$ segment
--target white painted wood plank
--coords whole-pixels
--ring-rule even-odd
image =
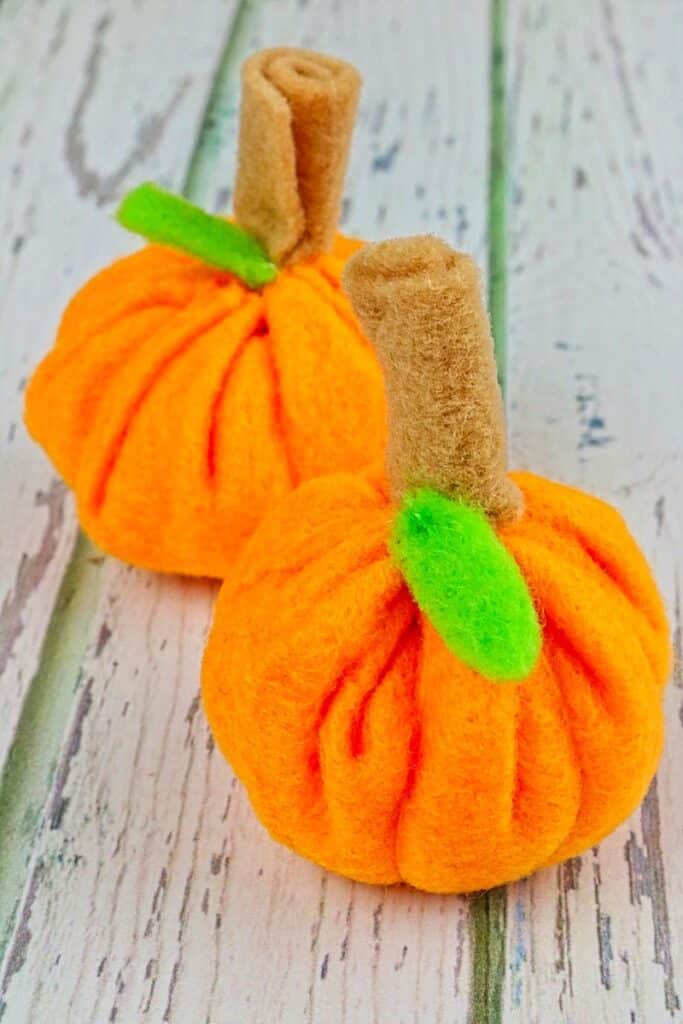
[[[471,965],[466,901],[371,889],[329,876],[274,844],[261,830],[228,767],[212,748],[197,700],[199,662],[214,592],[212,585],[156,578],[108,562],[93,620],[78,701],[30,871],[14,940],[5,963],[4,994],[7,1021],[193,1020],[237,1024],[314,1021],[378,1022],[451,1021],[466,1018]],[[439,2],[378,4],[325,2],[301,6],[290,0],[267,0],[246,10],[227,65],[213,129],[191,177],[193,197],[211,204],[230,184],[234,162],[236,68],[245,49],[283,42],[311,45],[348,56],[364,69],[366,84],[350,177],[346,227],[370,235],[437,229],[481,258],[485,255],[488,128],[488,16],[475,0],[452,5]]]
[[[620,506],[654,565],[680,639],[681,508],[683,504],[681,397],[683,390],[683,86],[680,58],[683,47],[683,9],[680,4],[583,0],[579,4],[530,2],[511,6],[509,69],[513,126],[512,237],[509,282],[513,448],[517,463],[589,489]],[[509,889],[507,976],[503,1019],[509,1023],[534,1021],[656,1024],[683,1019],[683,804],[680,798],[683,759],[680,664],[667,696],[668,741],[657,784],[638,813],[594,852]]]
[[[3,172],[0,176],[0,437],[0,488],[3,528],[0,534],[0,762],[4,761],[38,658],[58,587],[77,534],[72,502],[44,456],[27,436],[21,421],[24,381],[50,344],[63,308],[72,292],[97,269],[136,245],[108,216],[123,191],[143,178],[156,177],[176,186],[182,182],[227,26],[237,1],[213,0],[203,3],[201,19],[181,0],[125,0],[118,2],[45,4],[32,1],[3,4],[0,10],[0,142]]]

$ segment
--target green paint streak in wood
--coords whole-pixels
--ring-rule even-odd
[[[470,931],[473,950],[473,965],[468,1024],[501,1024],[502,1018],[503,989],[505,970],[505,949],[507,902],[506,889],[501,887],[483,893],[473,899],[470,908]]]
[[[36,841],[44,824],[44,814],[66,734],[77,704],[76,696],[82,684],[81,669],[91,637],[90,631],[104,583],[105,558],[83,534],[79,533],[62,581],[43,644],[38,668],[27,692],[12,746],[0,777],[0,965],[11,942]],[[188,165],[182,191],[190,201],[208,204],[207,168],[215,168],[224,144],[216,141],[217,108],[236,111],[239,82],[239,67],[248,49],[249,24],[258,7],[259,0],[242,0],[227,30],[227,42],[217,64],[214,85]]]
[[[89,637],[89,630],[101,591],[103,555],[80,533],[64,575],[44,640],[37,671],[30,684],[0,782],[0,963],[3,958],[12,930],[32,852],[67,724],[75,705],[75,695],[81,686],[81,668]]]
[[[236,145],[241,66],[250,50],[249,40],[252,27],[255,22],[262,0],[241,0],[232,24],[204,114],[198,143],[189,163],[182,192],[190,201],[206,205],[210,200],[211,182],[217,180],[216,167],[223,163],[226,149],[230,144]],[[231,187],[233,182],[226,180],[224,186]]]
[[[507,246],[506,223],[507,187],[506,78],[505,53],[506,21],[505,0],[491,0],[490,111],[488,223],[489,233],[489,305],[500,384],[505,396],[507,381],[506,322],[506,278]],[[470,911],[470,928],[473,967],[469,1007],[468,1024],[502,1024],[505,969],[507,897],[505,887],[500,887],[483,893],[472,900]]]

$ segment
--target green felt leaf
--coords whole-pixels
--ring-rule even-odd
[[[488,679],[499,681],[520,681],[532,671],[540,654],[541,632],[535,608],[526,583],[515,560],[499,539],[483,511],[464,502],[450,499],[430,489],[421,489],[406,497],[395,517],[390,543],[393,558],[401,570],[418,605],[442,638],[447,647],[461,660]]]
[[[258,288],[274,280],[278,272],[277,266],[271,262],[259,243],[244,230],[222,218],[208,213],[183,198],[168,192],[152,183],[144,183],[125,196],[116,213],[117,220],[127,229],[151,241],[185,251],[210,266],[230,272],[239,277],[251,288]]]

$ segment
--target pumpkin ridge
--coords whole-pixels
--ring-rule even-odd
[[[598,703],[603,714],[613,722],[618,721],[615,717],[607,695],[605,682],[578,648],[567,632],[557,625],[552,618],[547,618],[544,628],[547,636],[552,637],[556,648],[562,651],[569,662],[578,668],[587,681],[593,696]]]
[[[333,311],[341,324],[350,329],[360,337],[364,338],[364,334],[358,332],[358,325],[351,310],[347,312],[343,307],[343,303],[339,300],[344,297],[341,289],[337,290],[332,285],[324,276],[315,264],[294,265],[290,270],[290,276],[303,283],[311,290],[322,304]],[[320,282],[329,287],[333,295],[325,295],[324,287],[320,287]]]
[[[592,694],[597,697],[601,707],[619,733],[618,740],[622,739],[620,727],[610,712],[599,685],[596,686],[597,675],[589,664],[562,630],[549,623],[546,627],[546,636],[551,648],[562,652],[569,663],[578,667],[580,672],[589,682]],[[557,846],[537,867],[546,867],[566,857],[564,852],[558,859],[558,852],[571,846],[578,828],[582,813],[585,809],[585,774],[578,751],[580,741],[575,734],[575,727],[572,716],[567,709],[564,701],[566,713],[565,727],[575,759],[576,768],[579,776],[581,797],[577,806],[577,812],[573,823]],[[558,679],[561,692],[565,691],[570,684],[556,668],[551,657],[550,662],[554,674]],[[595,845],[616,826],[605,827],[601,836],[591,839],[591,845]],[[642,724],[632,722],[632,732],[639,733]],[[622,815],[622,821],[630,814],[636,805],[632,807]],[[590,832],[595,833],[595,827],[591,826]]]
[[[346,295],[341,287],[340,274],[343,269],[343,262],[336,259],[331,253],[327,253],[320,257],[315,266],[320,277],[332,288],[334,292],[341,296]],[[333,261],[340,264],[339,268],[334,268],[330,265]]]
[[[230,588],[232,597],[259,586],[267,579],[273,580],[276,587],[281,580],[302,572],[310,562],[310,555],[299,556],[295,563],[287,567],[275,568],[266,565],[255,575],[250,575],[248,571],[252,567],[251,542],[249,542],[233,575],[227,578],[223,585],[227,592]],[[326,548],[325,554],[328,558],[349,541],[348,532],[340,531],[339,540]],[[388,561],[388,550],[384,538],[380,544],[373,545],[374,556]],[[304,495],[317,484],[316,479],[304,483],[296,490],[297,495]],[[331,475],[329,479],[344,478],[358,485],[361,478],[340,473]],[[362,481],[365,490],[371,493],[365,497],[376,497],[376,492],[372,484]],[[321,526],[320,533],[325,536],[327,530]],[[240,582],[230,584],[235,580]],[[379,504],[376,510],[380,510]]]
[[[182,303],[160,302],[151,299],[146,299],[128,307],[123,311],[113,311],[111,316],[97,324],[95,328],[85,331],[74,341],[72,336],[70,345],[58,340],[50,354],[60,354],[62,361],[59,369],[68,369],[71,362],[77,357],[82,358],[84,351],[99,344],[103,335],[113,328],[118,329],[119,325],[124,325],[131,319],[148,311],[167,310],[170,317],[182,307]]]
[[[64,328],[65,315],[62,320],[54,347],[49,351],[40,364],[37,372],[41,374],[40,383],[41,389],[53,385],[57,377],[69,373],[73,363],[83,359],[84,351],[98,346],[107,332],[113,329],[118,333],[119,324],[127,323],[138,315],[163,309],[169,312],[164,324],[156,329],[162,329],[178,310],[179,305],[146,299],[121,312],[114,312],[106,320],[99,323],[94,329],[80,331],[75,342],[70,330],[69,344],[61,338]]]
[[[581,814],[585,782],[585,772],[579,754],[579,742],[574,729],[571,716],[563,699],[562,703],[562,722],[565,734],[568,739],[568,745],[571,752],[572,766],[578,781],[579,798],[572,819],[559,843],[546,857],[539,865],[539,867],[552,863],[557,852],[575,830]],[[548,643],[551,651],[560,646],[551,629],[550,633],[546,633],[546,628],[544,625],[544,650],[542,655],[546,660],[561,695],[564,689],[562,680],[555,666],[551,657],[545,648]]]
[[[264,336],[264,342],[263,346],[268,364],[273,392],[273,416],[292,489],[300,483],[300,476],[288,438],[288,433],[285,418],[281,372],[277,364],[272,337],[269,330]]]
[[[68,346],[58,338],[52,351],[46,355],[47,360],[59,354],[60,362],[45,379],[45,383],[51,383],[58,374],[68,372],[75,358],[82,358],[84,349],[96,348],[101,342],[104,335],[112,329],[117,331],[129,321],[142,314],[163,309],[168,311],[168,321],[176,312],[185,310],[197,299],[196,291],[189,300],[182,299],[176,302],[162,301],[154,296],[147,296],[124,309],[116,306],[107,318],[99,322],[95,328],[89,329],[79,336],[75,344],[72,337]],[[167,321],[155,328],[155,334],[167,327]],[[244,301],[240,301],[234,311],[238,311],[242,306]],[[215,293],[219,293],[221,289],[217,287]],[[205,295],[201,298],[205,302]],[[231,310],[225,315],[230,315]],[[152,338],[146,339],[151,342]]]
[[[400,856],[399,849],[402,832],[401,826],[404,813],[409,804],[420,771],[422,751],[422,720],[417,699],[418,680],[420,675],[419,669],[424,649],[424,642],[422,616],[418,613],[415,624],[419,634],[415,647],[415,655],[413,671],[410,675],[410,700],[412,707],[412,717],[410,739],[408,747],[408,763],[405,783],[397,803],[393,830],[394,836],[394,859],[399,877],[405,878],[400,866]]]
[[[345,264],[349,257],[363,247],[363,240],[355,239],[338,231],[336,236],[334,246],[325,252],[320,254],[315,265],[322,277],[340,294],[345,295],[341,282],[341,276]],[[348,247],[345,255],[340,255],[338,249],[340,245]]]
[[[147,308],[166,307],[177,310],[183,310],[196,299],[200,291],[230,287],[241,292],[245,289],[239,281],[219,272],[209,273],[199,263],[196,268],[178,253],[157,246],[147,245],[131,254],[121,257],[101,270],[81,287],[72,298],[63,315],[62,324],[66,327],[70,342],[89,343],[98,337],[100,331],[114,326],[130,314]],[[126,288],[122,298],[118,293],[121,286],[117,279],[124,268],[130,273],[140,273],[137,264],[150,262],[150,256],[155,266],[154,276],[146,270],[147,275],[132,293]],[[92,327],[82,328],[77,313],[84,304],[95,322]],[[56,347],[63,347],[65,343],[60,327],[56,341]],[[107,303],[102,300],[101,293],[107,285]],[[163,257],[163,264],[161,270],[155,263]],[[99,316],[92,316],[93,308]]]
[[[521,805],[523,792],[522,751],[524,746],[521,740],[530,717],[533,718],[533,707],[545,705],[546,693],[540,692],[533,675],[514,691],[515,703],[514,724],[512,732],[511,751],[514,767],[509,796],[509,817],[507,825],[507,836],[513,841],[520,841],[529,847],[538,830],[538,821],[530,823],[522,818]],[[539,868],[545,861],[546,857],[550,858],[574,828],[582,807],[583,771],[577,755],[576,740],[562,698],[562,686],[553,662],[546,649],[545,641],[538,664],[542,666],[542,675],[552,683],[557,692],[559,711],[557,722],[565,738],[570,752],[572,773],[577,785],[578,797],[571,815],[565,819],[563,830],[555,845],[544,854],[535,854],[537,860],[529,866],[528,873]],[[527,784],[535,775],[526,765]],[[567,806],[567,792],[562,801],[563,808]],[[542,792],[547,793],[551,783],[547,782]]]
[[[551,506],[534,501],[535,495],[529,496],[525,487],[525,479],[530,478],[536,486],[540,482],[544,483],[546,500],[549,491],[553,497],[579,494],[599,506],[602,512],[610,515],[625,534],[635,553],[636,544],[623,517],[617,509],[607,504],[599,498],[556,481],[544,481],[536,474],[526,471],[514,471],[510,475],[520,487],[530,505],[533,505],[533,517],[537,523],[546,525],[554,532],[571,540],[582,549],[590,562],[600,569],[604,574],[627,599],[630,605],[643,616],[656,635],[661,631],[664,611],[658,598],[660,616],[657,618],[649,602],[644,602],[634,590],[627,575],[618,576],[610,567],[606,559],[601,556],[599,548],[600,536],[596,527],[592,536],[586,525],[577,523]],[[514,523],[509,531],[512,536],[515,530]],[[654,598],[656,593],[650,593],[650,597]],[[643,558],[638,549],[638,558]]]
[[[274,572],[265,567],[258,576],[250,578],[246,583],[240,583],[232,590],[232,597],[243,596],[247,592],[259,587],[267,580],[276,588],[279,584],[301,574],[306,568],[309,563],[308,557],[302,564]],[[364,550],[360,556],[345,570],[342,578],[346,579],[357,573],[377,565],[384,561],[389,561],[384,542],[373,545],[371,550]],[[317,603],[331,595],[340,583],[340,578],[336,576],[327,581],[323,587],[317,590],[313,596]],[[325,554],[329,556],[339,551],[348,541],[348,537],[343,536],[338,544],[332,545]]]
[[[601,557],[597,545],[590,544],[587,537],[583,536],[578,530],[570,528],[566,530],[566,534],[572,537],[585,553],[587,557],[602,573],[606,580],[610,581],[616,591],[624,596],[630,605],[644,620],[654,633],[658,632],[660,627],[649,610],[632,590],[629,582],[626,578],[619,580],[611,570],[605,559]]]
[[[101,405],[109,392],[109,382],[105,374],[94,371],[91,362],[87,361],[88,374],[104,380],[104,384],[99,390],[90,388],[79,391],[78,398],[81,404],[76,407],[77,414],[69,421],[71,430],[55,430],[54,416],[44,416],[44,409],[53,407],[59,399],[66,378],[66,384],[75,364],[82,366],[87,362],[82,349],[87,346],[79,344],[78,351],[63,348],[57,345],[44,357],[28,383],[25,400],[24,418],[29,432],[45,449],[70,487],[74,487],[91,435],[95,429],[96,419]],[[172,312],[154,326],[152,333],[167,329],[174,314]],[[150,315],[155,318],[156,310],[154,306],[135,313],[135,322]],[[89,415],[85,415],[82,407],[86,402],[92,405]],[[78,435],[77,452],[72,435],[74,432]],[[106,346],[108,340],[106,331],[99,337],[98,342],[104,337]],[[114,323],[107,330],[117,330]],[[136,346],[134,338],[129,346]]]
[[[576,788],[576,796],[575,803],[570,815],[566,819],[562,835],[558,839],[557,845],[545,855],[549,858],[575,827],[581,813],[584,784],[584,771],[578,755],[577,739],[563,697],[563,687],[557,671],[546,648],[544,639],[544,646],[541,657],[547,677],[554,685],[558,700],[558,724],[565,739],[572,780]],[[519,715],[519,730],[516,734],[516,751],[521,750],[522,745],[521,740],[523,720],[521,695],[520,694]],[[516,775],[520,775],[520,761],[516,754]],[[520,794],[519,788],[514,795],[519,804]],[[537,862],[538,867],[543,861],[542,855]],[[565,791],[565,807],[568,796]],[[525,834],[529,836],[529,828]]]
[[[599,703],[606,717],[619,728],[620,722],[613,712],[606,691],[606,686],[600,675],[578,648],[567,632],[550,619],[546,624],[547,634],[553,638],[556,648],[561,649],[569,662],[579,668],[581,675],[585,677],[589,684],[592,693]],[[652,677],[650,681],[653,691],[656,691],[655,681]],[[618,706],[620,697],[617,693],[616,700]]]
[[[345,682],[348,678],[363,661],[367,652],[366,647],[341,668],[336,678],[320,701],[319,713],[313,728],[315,740],[315,749],[310,758],[311,767],[321,774],[322,789],[324,793],[324,780],[322,776],[322,765],[321,750],[322,742],[321,733],[333,709],[335,701],[341,692]],[[400,642],[406,630],[400,630],[394,644],[379,675],[383,678],[400,649]],[[383,614],[390,614],[396,605],[406,598],[400,589],[396,594],[392,596],[383,610]],[[369,693],[377,686],[376,682],[369,689]]]
[[[378,614],[382,617],[391,617],[395,608],[405,602],[409,607],[407,621],[400,629],[375,679],[360,699],[348,733],[349,751],[352,761],[361,757],[365,750],[353,751],[353,732],[358,726],[358,714],[364,709],[386,680],[391,670],[408,646],[413,635],[417,634],[415,650],[417,660],[421,647],[421,633],[420,614],[406,587],[402,585],[389,599]],[[315,748],[309,759],[309,765],[315,774],[329,834],[333,836],[335,829],[333,802],[328,799],[326,793],[325,775],[322,769],[322,731],[347,680],[364,660],[369,650],[366,646],[358,655],[345,665],[321,702],[321,711],[315,726]],[[405,782],[397,800],[395,810],[389,825],[389,832],[394,836],[394,871],[398,879],[402,878],[398,863],[397,843],[399,823],[403,808],[410,795],[419,768],[417,750],[419,746],[419,715],[415,709],[416,675],[411,673],[411,699],[414,709],[413,724],[410,740],[406,749]],[[295,850],[297,844],[293,838],[291,845]]]
[[[361,699],[350,726],[349,735],[349,748],[351,757],[355,759],[363,755],[365,748],[363,737],[363,732],[369,704],[386,679],[389,672],[394,666],[408,636],[419,629],[419,616],[415,608],[415,613],[401,629],[387,658],[375,681]],[[392,599],[387,607],[386,612],[390,614],[393,610],[394,605],[404,599],[404,595],[400,591]]]
[[[571,818],[567,820],[566,826],[562,835],[556,845],[533,863],[529,868],[529,874],[553,863],[557,852],[574,832],[579,821],[584,804],[583,800],[585,773],[578,754],[578,742],[570,715],[562,702],[563,711],[562,722],[563,730],[568,741],[568,746],[571,752],[571,760],[572,768],[577,780],[578,796]],[[552,660],[544,649],[542,656],[546,659],[552,677],[556,682],[561,695],[563,691],[563,685],[555,668]],[[519,761],[515,753],[515,778],[519,777]],[[516,752],[519,748],[517,727],[515,733]],[[548,638],[551,644],[558,644],[557,640]],[[514,822],[514,814],[511,821]]]
[[[372,550],[364,551],[361,557],[350,567],[345,571],[344,578],[349,578],[353,575],[360,573],[369,568],[373,568],[388,558],[381,558],[386,554],[382,545],[374,545]],[[315,600],[320,601],[328,598],[339,584],[339,580],[335,578],[315,593]],[[336,552],[342,547],[347,538],[344,538],[341,543],[334,548]],[[294,573],[288,573],[287,576],[294,575],[298,575],[299,570],[295,570]]]
[[[592,559],[578,538],[568,531],[555,530],[562,538],[574,542],[576,552],[581,554],[587,564],[581,565],[581,571],[586,573],[588,565],[592,567],[601,584],[609,587],[611,597],[623,608],[627,608],[633,619],[634,630],[639,648],[651,672],[653,687],[657,687],[659,674],[648,645],[644,643],[636,623],[640,623],[644,629],[652,632],[654,641],[657,632],[640,606],[632,601],[623,591],[609,573],[605,573],[599,563]],[[543,554],[548,552],[542,541],[533,536],[526,535],[514,538],[514,548],[523,551],[529,549]],[[572,563],[561,551],[553,550],[553,563],[561,563],[563,567]],[[541,620],[545,628],[555,625],[546,615],[546,609],[541,609]],[[516,557],[514,549],[511,553]]]
[[[148,397],[168,370],[192,347],[198,336],[208,332],[228,316],[247,308],[251,298],[247,293],[236,309],[232,308],[227,312],[221,309],[213,313],[204,320],[194,325],[190,334],[183,336],[177,347],[170,352],[154,370],[126,411],[125,422],[110,443],[110,449],[106,457],[101,463],[91,494],[90,501],[95,514],[100,512],[105,501],[108,485],[133,424]]]
[[[516,687],[514,693],[515,699],[514,726],[512,732],[512,756],[514,768],[510,789],[509,804],[509,822],[508,826],[510,833],[520,828],[519,815],[519,808],[521,797],[521,788],[522,784],[519,752],[521,747],[520,732],[522,719],[521,708],[521,687]],[[541,650],[541,657],[544,655]]]
[[[218,427],[218,420],[222,403],[231,380],[245,350],[257,335],[255,326],[242,340],[231,355],[211,404],[207,433],[206,454],[206,460],[208,479],[212,486],[216,487],[216,438]]]
[[[579,797],[573,817],[558,845],[548,853],[542,863],[551,863],[557,851],[567,840],[577,826],[584,804],[584,790],[586,774],[579,753],[580,741],[576,734],[574,723],[563,696],[567,684],[563,679],[555,664],[553,655],[557,652],[563,652],[567,660],[585,669],[590,688],[604,714],[609,715],[601,690],[600,685],[594,685],[594,674],[581,657],[565,640],[564,636],[554,625],[548,624],[544,628],[544,655],[552,676],[556,681],[561,697],[563,731],[567,737],[572,759],[572,766],[578,780]],[[546,643],[549,650],[545,649]]]

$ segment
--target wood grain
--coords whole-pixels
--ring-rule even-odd
[[[683,388],[683,147],[680,143],[683,103],[680,57],[683,43],[683,9],[679,3],[590,2],[575,5],[532,2],[510,6],[508,63],[512,145],[508,325],[513,403],[511,422],[514,462],[588,489],[617,504],[650,558],[663,589],[680,646],[681,509],[683,505],[680,396]],[[683,808],[679,794],[683,768],[680,660],[666,698],[668,741],[659,775],[640,811],[595,851],[508,889],[507,968],[503,1018],[506,1022],[594,1020],[654,1024],[682,1020],[683,914]]]
[[[79,636],[83,651],[72,709],[26,871],[26,881],[0,983],[5,1021],[195,1020],[233,1022],[462,1020],[468,1015],[471,956],[468,900],[434,898],[411,892],[372,890],[325,874],[277,846],[264,835],[226,764],[213,750],[197,700],[199,662],[215,589],[210,585],[151,577],[106,560],[100,570],[97,594]],[[234,165],[237,68],[252,48],[284,41],[331,50],[360,64],[366,83],[345,205],[344,227],[370,237],[435,229],[486,263],[488,148],[488,14],[480,3],[394,3],[390,8],[361,2],[298,4],[291,0],[242,3],[216,83],[200,146],[187,167],[187,194],[213,208],[226,206]],[[89,178],[76,139],[77,179],[96,205],[108,175]],[[110,38],[109,60],[125,65],[127,45]],[[183,113],[187,138],[197,127],[197,118]],[[167,25],[166,5],[156,0],[156,19]],[[226,7],[220,40],[230,33],[230,10]],[[166,54],[169,69],[183,64],[173,52]],[[178,47],[190,30],[176,24]],[[453,39],[467,59],[453,60]],[[87,52],[79,65],[88,74]]]

